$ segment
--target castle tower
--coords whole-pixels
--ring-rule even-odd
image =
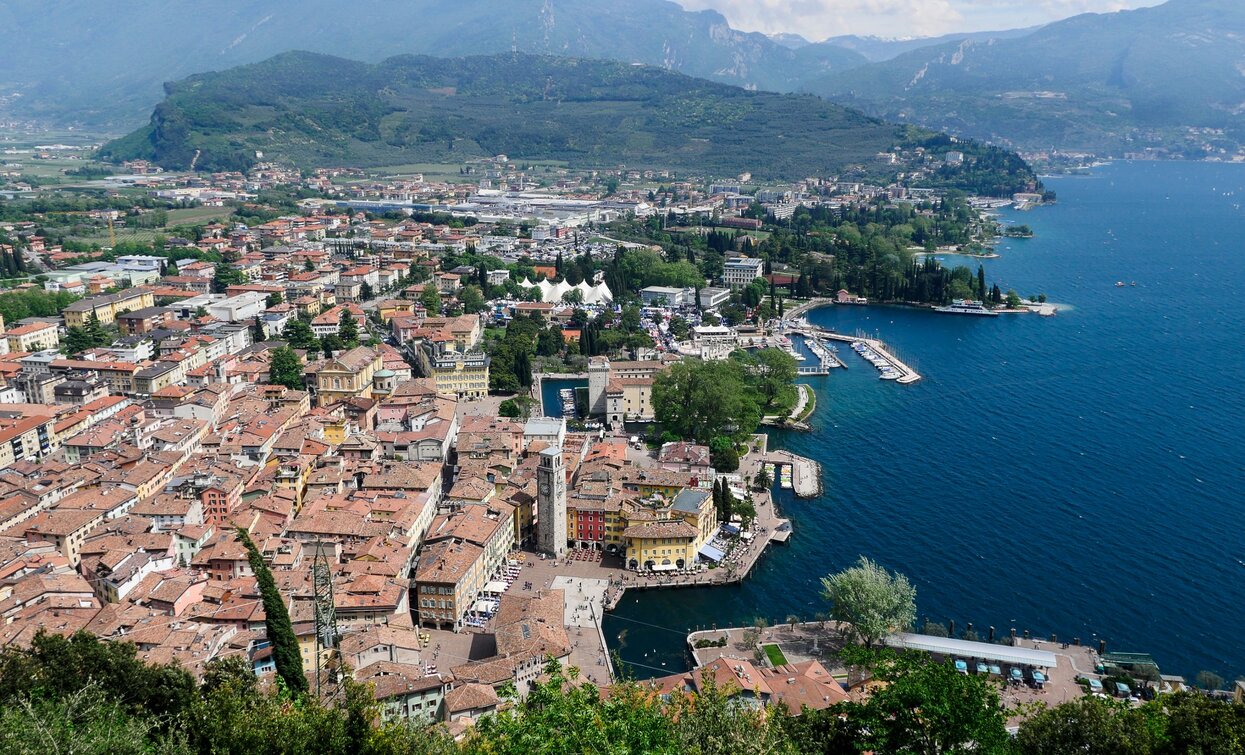
[[[588,416],[600,416],[605,415],[607,410],[606,393],[610,370],[610,364],[608,358],[599,356],[590,358],[588,366]]]
[[[567,508],[566,479],[560,448],[551,447],[541,451],[537,471],[538,492],[537,501],[537,545],[539,550],[556,558],[563,558],[567,548]]]

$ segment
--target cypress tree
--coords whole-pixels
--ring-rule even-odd
[[[256,546],[243,528],[238,528],[238,537],[247,550],[250,567],[256,576],[262,599],[265,614],[266,634],[271,645],[277,674],[292,694],[299,695],[308,692],[309,686],[304,673],[297,639],[293,631],[287,607],[279,592],[272,575]]]

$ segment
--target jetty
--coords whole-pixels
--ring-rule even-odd
[[[795,495],[800,498],[814,498],[822,492],[820,464],[810,459],[784,450],[770,451],[762,460],[762,463],[773,464],[777,467],[784,465],[790,466],[792,470],[792,488]],[[781,541],[787,540],[784,535]]]
[[[785,332],[798,334],[808,339],[810,344],[818,340],[836,341],[851,344],[862,343],[879,356],[885,364],[899,374],[895,382],[906,385],[919,381],[921,376],[917,371],[895,356],[887,345],[879,339],[869,337],[862,334],[852,335],[842,334],[803,322],[786,324]]]

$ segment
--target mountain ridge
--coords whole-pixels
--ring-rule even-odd
[[[1232,150],[1245,142],[1245,126],[1240,115],[1245,98],[1245,77],[1240,66],[1245,59],[1245,4],[1219,0],[1173,0],[1161,5],[1107,14],[1084,14],[1044,26],[1030,34],[1016,38],[951,42],[906,53],[888,61],[824,77],[804,89],[883,117],[1022,148],[1039,149],[1054,146],[1113,154],[1153,147],[1193,157],[1205,157],[1209,149]],[[1198,133],[1205,129],[1223,133]]]
[[[101,157],[114,160],[149,159],[167,168],[186,169],[197,156],[196,167],[205,170],[243,170],[256,161],[255,153],[304,167],[331,165],[377,166],[421,162],[453,162],[505,153],[515,159],[564,161],[578,167],[666,168],[696,175],[728,176],[750,171],[759,178],[790,180],[851,170],[862,176],[880,174],[887,163],[876,158],[896,145],[924,146],[930,151],[959,149],[979,156],[987,177],[976,176],[973,189],[1003,193],[1035,180],[1026,165],[1012,154],[976,143],[954,144],[938,134],[890,124],[813,96],[751,91],[656,68],[606,61],[511,54],[446,59],[423,56],[397,56],[373,65],[309,52],[288,52],[262,62],[219,72],[195,75],[167,85],[168,96],[156,108],[148,125],[101,148]],[[938,179],[953,184],[958,176],[943,174]]]

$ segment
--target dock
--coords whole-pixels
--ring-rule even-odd
[[[786,332],[794,333],[804,336],[810,344],[819,339],[837,341],[852,344],[859,342],[866,345],[894,369],[899,375],[895,382],[906,385],[914,383],[921,379],[921,374],[894,355],[886,344],[878,339],[865,336],[861,334],[853,335],[840,334],[820,327],[806,324],[798,325],[793,325],[786,327]]]
[[[795,495],[800,498],[812,498],[818,496],[822,491],[820,465],[814,461],[787,451],[771,451],[761,462],[778,465],[789,465],[792,469],[792,487]],[[787,537],[783,537],[780,542],[785,542]]]

